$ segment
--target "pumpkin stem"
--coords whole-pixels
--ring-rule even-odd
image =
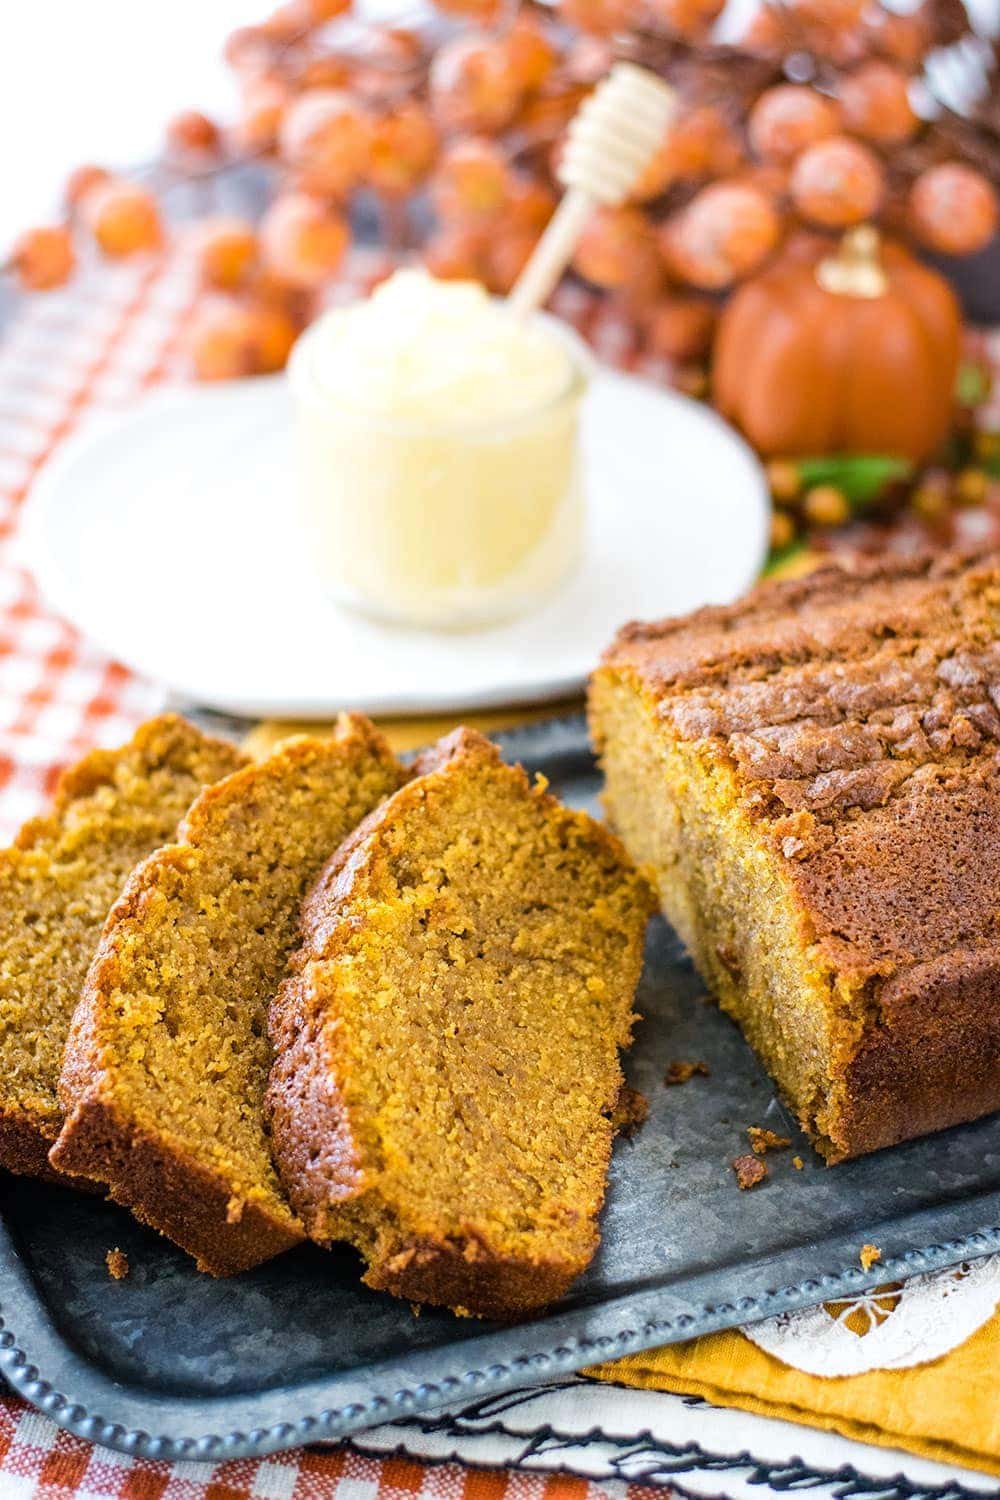
[[[882,297],[888,289],[888,279],[880,257],[880,238],[878,230],[873,225],[862,225],[851,229],[843,237],[835,254],[820,261],[816,269],[816,280],[823,289],[836,295],[867,299]]]

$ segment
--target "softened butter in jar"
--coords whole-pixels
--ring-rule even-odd
[[[338,601],[397,622],[451,628],[486,624],[515,616],[542,600],[571,572],[579,558],[583,518],[578,442],[579,405],[586,385],[587,354],[576,337],[543,315],[521,324],[475,283],[440,282],[419,271],[402,271],[380,286],[367,301],[329,311],[307,330],[293,352],[290,375],[295,404],[301,504],[311,558],[328,590]]]

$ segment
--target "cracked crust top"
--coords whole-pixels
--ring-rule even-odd
[[[829,566],[794,581],[764,584],[733,606],[706,609],[684,619],[624,627],[602,668],[632,679],[652,699],[666,735],[695,742],[736,770],[745,807],[785,863],[821,950],[841,974],[893,980],[894,992],[925,987],[927,965],[963,972],[998,962],[1000,927],[996,894],[1000,881],[1000,553]]]

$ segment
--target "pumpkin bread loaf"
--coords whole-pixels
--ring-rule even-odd
[[[103,924],[132,867],[170,837],[201,788],[235,771],[246,760],[233,745],[207,737],[175,715],[150,720],[119,750],[94,750],[61,777],[50,812],[25,824],[11,847],[0,851],[0,1165],[16,1172],[52,1177],[47,1155],[63,1120],[56,1091],[64,1046],[76,1003]]]
[[[822,1154],[832,1163],[1000,1108],[1000,558],[997,554],[826,567],[800,580],[764,585],[732,607],[704,609],[686,618],[624,628],[591,682],[589,715],[606,774],[608,812],[634,858],[654,868],[664,910],[724,1008],[735,1017]]]
[[[370,816],[330,862],[307,901],[303,916],[304,941],[270,1010],[275,1055],[268,1095],[275,1157],[291,1201],[310,1234],[322,1243],[351,1240],[367,1262],[366,1283],[396,1295],[487,1316],[515,1316],[558,1298],[594,1255],[612,1139],[611,1115],[622,1083],[617,1050],[628,1041],[651,894],[614,838],[584,814],[562,808],[475,732],[458,730],[417,761],[414,778]]]
[[[367,720],[351,716],[331,739],[301,737],[205,791],[191,808],[174,844],[163,847],[135,870],[105,927],[67,1043],[59,1092],[68,1117],[50,1158],[58,1169],[107,1182],[111,1196],[194,1255],[202,1269],[222,1276],[255,1265],[303,1238],[272,1166],[262,1110],[269,1060],[265,1013],[297,937],[300,903],[332,849],[402,778],[397,762]]]

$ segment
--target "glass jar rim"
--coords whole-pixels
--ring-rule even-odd
[[[346,418],[357,427],[407,437],[451,437],[470,440],[490,438],[535,425],[582,398],[597,362],[592,352],[580,336],[569,324],[547,312],[539,311],[532,314],[532,321],[544,324],[550,334],[562,344],[569,357],[569,370],[566,382],[554,393],[536,405],[500,418],[478,418],[473,421],[449,420],[433,421],[393,417],[368,407],[344,403],[342,409]],[[312,349],[323,314],[306,328],[295,343],[288,364],[288,379],[294,398],[320,404],[331,399],[313,379],[311,359]],[[357,302],[329,311],[341,311],[361,304]]]

